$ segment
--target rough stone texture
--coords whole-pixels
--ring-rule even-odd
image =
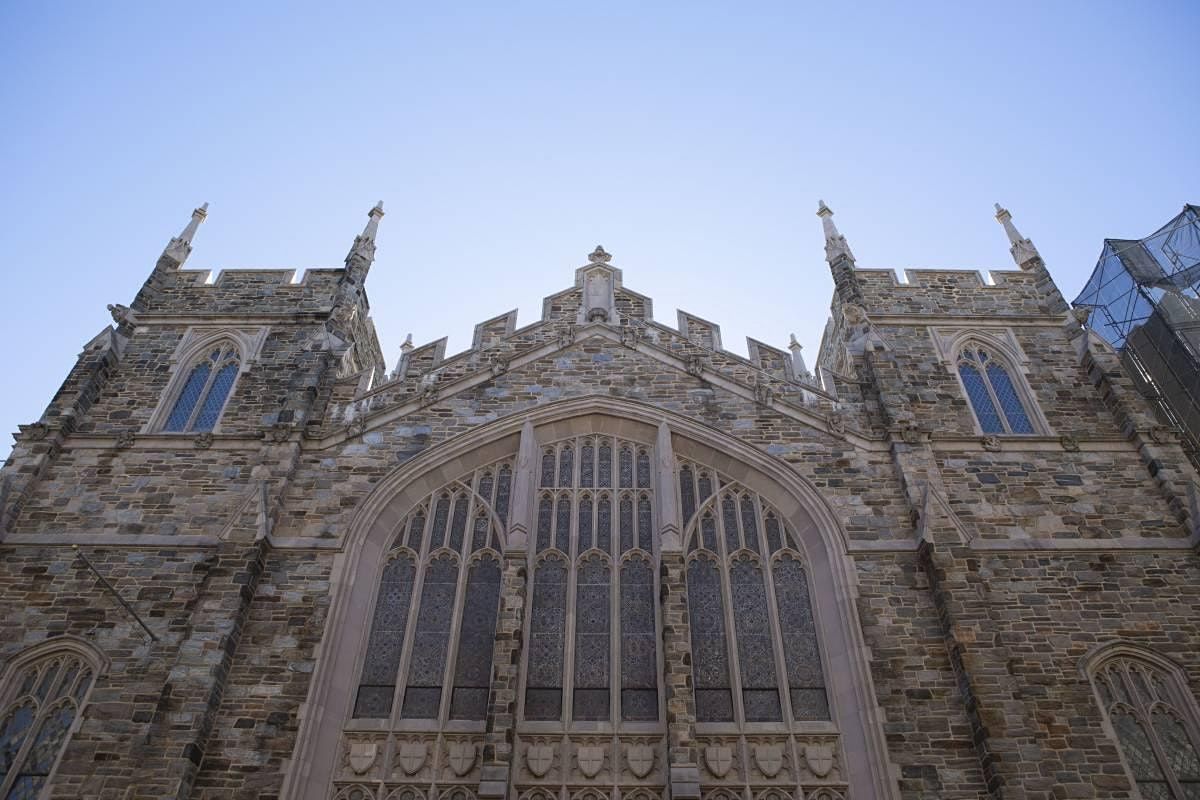
[[[278,798],[293,761],[333,598],[348,579],[338,567],[354,521],[376,486],[433,447],[568,398],[619,398],[697,423],[779,463],[820,496],[847,543],[854,619],[865,645],[895,797],[1128,797],[1130,788],[1079,663],[1092,646],[1122,639],[1154,650],[1183,665],[1195,694],[1200,678],[1200,566],[1188,493],[1196,477],[1170,431],[1160,431],[1110,349],[1069,321],[1039,258],[986,284],[975,272],[914,270],[903,285],[888,271],[857,269],[847,254],[833,260],[837,294],[819,359],[826,388],[795,384],[786,353],[752,341],[749,358],[723,350],[717,325],[681,311],[678,329],[654,321],[649,299],[616,284],[615,306],[623,325],[579,325],[580,284],[545,299],[543,319],[520,329],[507,313],[479,325],[471,350],[446,357],[444,340],[410,349],[389,377],[375,334],[363,286],[375,244],[359,236],[344,269],[309,270],[298,283],[288,272],[225,271],[212,282],[164,255],[123,320],[88,343],[40,421],[22,427],[0,483],[0,664],[47,636],[73,635],[90,642],[110,660],[55,773],[54,798]],[[215,434],[206,438],[146,430],[171,381],[173,354],[189,330],[215,330],[268,328],[260,353],[238,379]],[[1035,436],[982,441],[952,364],[936,347],[937,336],[975,327],[1008,341],[1046,426]],[[527,578],[523,553],[506,552],[488,714],[473,788],[500,797],[519,753],[517,722]],[[683,559],[671,552],[661,556],[661,587],[666,739],[672,774],[696,776],[704,757],[696,728]],[[77,544],[158,638],[154,643],[66,545]],[[647,785],[689,790],[654,771]],[[862,310],[867,321],[846,320],[850,304]]]

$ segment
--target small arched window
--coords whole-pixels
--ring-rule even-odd
[[[41,645],[45,652],[18,659],[8,673],[6,684],[0,690],[0,797],[17,798],[36,798],[46,785],[79,716],[95,678],[97,664],[72,650],[52,645]]]
[[[1190,800],[1200,796],[1200,726],[1195,699],[1190,695],[1178,669],[1156,658],[1140,657],[1123,649],[1117,655],[1102,659],[1090,674],[1106,717],[1119,745],[1127,772],[1145,800]]]
[[[958,372],[975,415],[983,432],[990,434],[1031,434],[1035,432],[1031,418],[1022,400],[1021,393],[1008,368],[987,349],[975,343],[970,343],[961,349],[958,359]]]
[[[204,356],[194,362],[179,390],[163,428],[167,432],[205,432],[213,430],[226,404],[240,367],[240,359],[237,349],[230,344],[222,344],[206,350]]]

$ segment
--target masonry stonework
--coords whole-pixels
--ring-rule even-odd
[[[383,210],[377,205],[341,269],[207,273],[182,269],[206,208],[170,244],[129,307],[113,305],[114,322],[87,344],[42,418],[22,427],[0,481],[0,670],[34,647],[61,640],[103,663],[38,795],[45,798],[147,799],[646,798],[784,800],[854,798],[1135,798],[1130,763],[1097,696],[1089,658],[1106,645],[1143,650],[1180,670],[1193,710],[1200,683],[1200,565],[1196,477],[1174,433],[1158,424],[1108,346],[1069,311],[1032,244],[1002,215],[1018,270],[993,272],[861,270],[822,203],[828,255],[836,290],[814,377],[792,353],[751,340],[748,358],[723,349],[718,325],[681,311],[674,327],[654,320],[651,300],[628,289],[601,247],[577,270],[574,285],[544,300],[542,319],[518,328],[515,311],[479,324],[470,350],[447,356],[444,340],[411,346],[389,371],[377,340],[364,287]],[[550,491],[540,473],[544,450],[567,442],[628,442],[646,452],[653,490],[653,576],[659,708],[657,720],[548,723],[527,718],[525,700],[538,604],[539,499]],[[689,569],[703,543],[703,510],[691,516],[680,483],[682,464],[699,465],[777,518],[806,570],[828,718],[715,722],[698,711]],[[404,526],[430,493],[482,492],[461,476],[511,464],[510,499],[480,498],[480,531],[495,530],[500,570],[486,713],[479,719],[362,718],[353,711],[373,620],[384,618],[381,577],[388,560],[407,553]],[[990,433],[964,387],[959,350],[975,340],[1007,367],[1032,433]],[[240,366],[214,426],[168,433],[163,424],[194,366],[217,341],[236,348]],[[776,595],[768,592],[773,631],[789,626]],[[0,703],[15,703],[17,677],[7,676]],[[626,600],[613,568],[612,608]],[[779,681],[791,665],[776,644]]]

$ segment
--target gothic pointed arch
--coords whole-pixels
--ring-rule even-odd
[[[803,564],[823,666],[816,687],[791,678],[774,655],[776,692],[821,688],[830,706],[825,719],[766,722],[775,738],[745,740],[746,730],[711,730],[714,763],[721,766],[721,741],[743,738],[746,751],[773,771],[776,758],[796,759],[795,736],[810,736],[810,771],[862,798],[895,798],[866,652],[854,605],[854,575],[841,525],[817,491],[784,463],[722,432],[653,406],[628,399],[588,397],[547,404],[464,433],[412,459],[379,483],[357,510],[334,568],[332,604],[283,797],[325,800],[332,785],[351,785],[353,763],[373,764],[386,752],[396,780],[424,782],[453,762],[472,765],[453,784],[476,776],[485,759],[502,752],[514,765],[562,783],[562,791],[636,767],[651,776],[620,791],[665,780],[666,719],[662,710],[662,628],[647,628],[645,606],[657,607],[658,559],[666,542],[680,558],[678,481],[672,476],[665,490],[654,443],[665,420],[675,458],[665,469],[699,465],[738,486],[737,520],[755,529],[753,547],[741,539],[735,556],[755,570],[779,569],[785,547],[792,564]],[[426,531],[437,511],[432,505],[451,476],[467,475],[503,460],[513,464],[511,513],[498,537],[503,583],[517,580],[524,597],[521,677],[495,695],[496,672],[510,665],[496,661],[487,724],[514,724],[516,736],[477,748],[480,736],[444,714],[433,728],[355,723],[355,677],[363,674],[371,615],[392,553],[410,558],[411,519],[419,511]],[[549,596],[545,608],[575,609],[567,625],[559,612],[538,619],[538,591]],[[419,627],[421,587],[413,585],[407,623]],[[781,601],[779,585],[760,581],[766,609]],[[598,679],[588,668],[606,658],[611,669]],[[541,790],[539,780],[509,788],[519,794]],[[521,444],[523,426],[537,439],[531,450]],[[404,704],[396,687],[391,719]],[[395,687],[404,680],[403,654]],[[496,640],[509,636],[501,621]],[[541,656],[562,651],[561,661]]]

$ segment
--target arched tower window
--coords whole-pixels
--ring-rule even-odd
[[[241,359],[238,350],[230,343],[223,343],[205,349],[204,354],[195,360],[186,372],[186,377],[178,388],[163,428],[167,432],[199,432],[212,431],[220,417],[229,397],[240,368]]]
[[[1145,800],[1192,800],[1200,796],[1200,714],[1180,670],[1173,664],[1152,654],[1142,654],[1131,648],[1121,647],[1095,661],[1089,673],[1107,720],[1120,748],[1126,770]]]
[[[101,664],[98,658],[71,643],[48,642],[30,649],[11,664],[0,687],[0,798],[36,798],[47,784],[54,769],[78,720]]]
[[[457,720],[482,723],[486,716],[501,581],[500,536],[511,495],[512,465],[507,461],[482,467],[438,489],[410,511],[398,528],[379,583],[354,709],[355,719],[390,719],[399,727]]]
[[[1014,378],[1011,369],[1002,362],[991,349],[972,341],[960,349],[957,363],[958,373],[982,432],[990,434],[1035,434],[1035,428],[1026,406],[1019,377]]]

